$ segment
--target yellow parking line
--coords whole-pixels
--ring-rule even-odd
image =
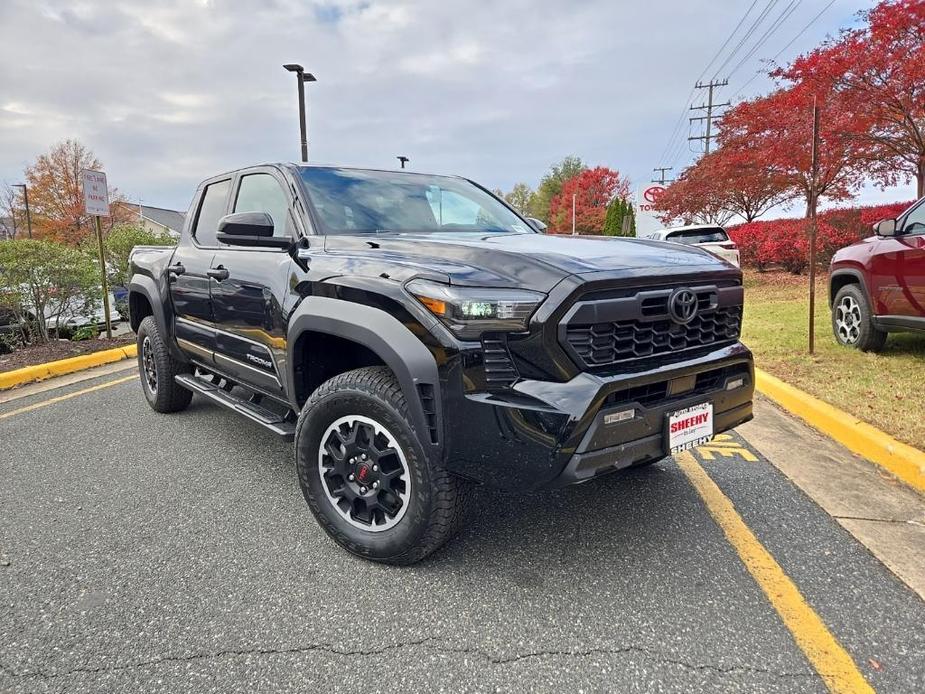
[[[14,410],[4,413],[0,413],[0,420],[35,410],[60,402],[85,394],[137,379],[137,375],[133,375],[110,381],[63,395],[39,402]]]
[[[851,657],[805,600],[797,587],[747,526],[729,499],[688,451],[675,456],[677,463],[700,496],[712,516],[738,554],[741,560],[773,606],[805,655],[832,693],[848,693],[873,692],[873,688],[866,681]]]
[[[756,462],[759,460],[757,456],[745,446],[738,443],[730,434],[719,434],[710,442],[695,449],[698,454],[705,460],[715,460],[714,454],[724,457],[737,457],[750,462]]]

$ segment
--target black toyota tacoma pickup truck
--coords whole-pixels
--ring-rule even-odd
[[[458,524],[466,489],[475,482],[521,491],[579,483],[622,468],[644,465],[698,444],[752,418],[753,366],[751,353],[738,341],[744,301],[740,270],[696,247],[642,240],[544,235],[539,221],[524,218],[481,186],[460,177],[272,163],[216,176],[199,185],[177,248],[136,248],[132,253],[129,301],[144,395],[156,412],[182,411],[196,393],[294,441],[296,467],[303,494],[320,525],[344,548],[369,559],[398,564],[417,561],[444,543]]]

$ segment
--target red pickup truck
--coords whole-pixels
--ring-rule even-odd
[[[879,351],[884,345],[888,332],[925,330],[925,197],[907,210],[897,219],[884,219],[872,226],[876,235],[839,250],[833,257],[830,269],[830,302],[833,332],[839,343],[866,351]]]

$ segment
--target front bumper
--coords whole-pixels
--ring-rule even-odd
[[[752,419],[754,372],[751,352],[738,342],[683,361],[663,364],[630,373],[606,376],[583,373],[564,383],[523,380],[504,393],[454,394],[445,400],[447,432],[447,466],[456,473],[501,488],[525,490],[574,484],[668,454],[664,430],[666,414],[703,402],[713,402],[715,434]],[[633,416],[623,421],[605,424],[606,415],[633,409]],[[743,377],[744,385],[727,391],[726,384]]]

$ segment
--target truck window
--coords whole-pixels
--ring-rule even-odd
[[[234,207],[234,212],[244,212],[259,211],[268,213],[274,221],[274,237],[289,237],[288,220],[289,202],[281,186],[273,176],[268,174],[259,173],[246,175],[242,177]]]
[[[193,230],[193,235],[199,244],[205,246],[214,246],[218,245],[216,236],[218,223],[221,218],[225,214],[226,202],[230,187],[230,181],[226,180],[211,184],[206,187],[198,213],[195,226]]]
[[[694,245],[702,243],[711,243],[729,241],[725,231],[720,228],[710,229],[689,230],[671,233],[667,235],[666,240],[687,244]]]

